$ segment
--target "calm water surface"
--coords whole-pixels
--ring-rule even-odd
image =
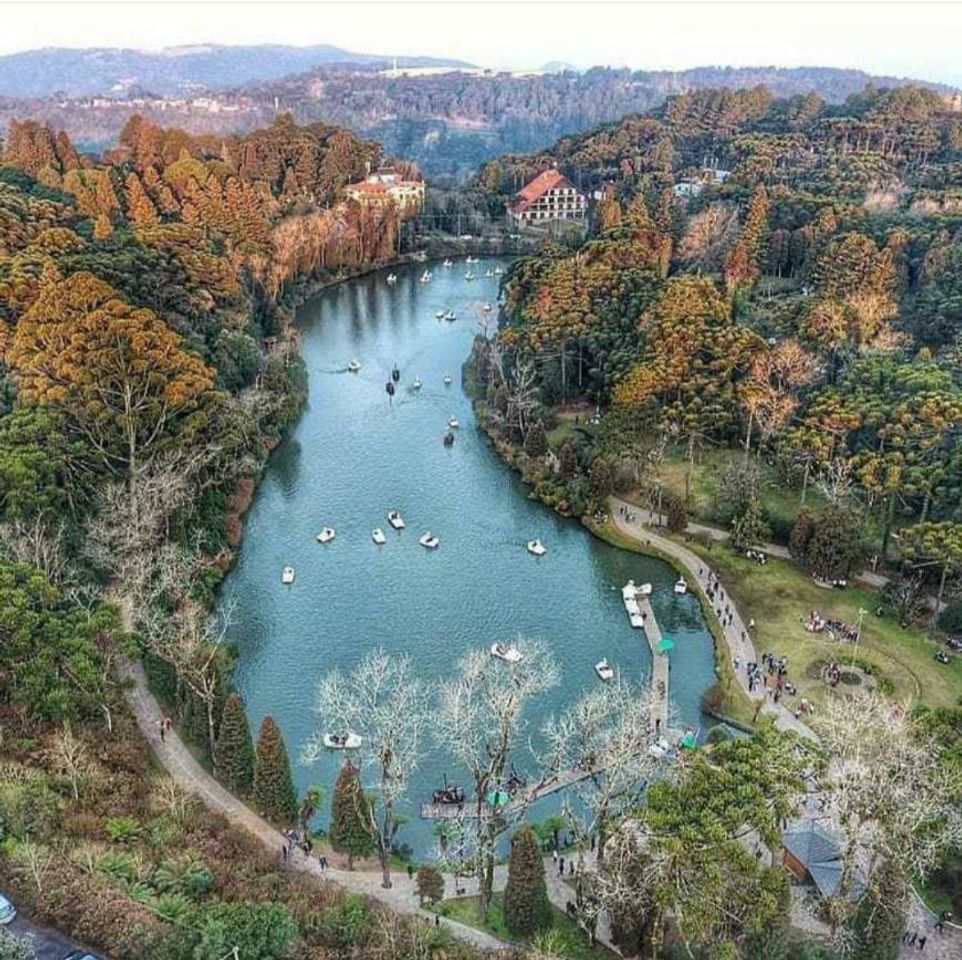
[[[310,769],[295,761],[312,728],[313,690],[318,679],[333,666],[348,670],[374,645],[411,655],[429,682],[451,677],[463,653],[523,634],[544,637],[561,663],[562,683],[532,707],[528,719],[531,730],[597,682],[592,665],[603,656],[633,682],[647,677],[651,657],[642,633],[630,628],[617,589],[630,578],[655,585],[653,606],[663,630],[673,636],[671,698],[681,720],[704,728],[698,701],[713,679],[712,643],[696,599],[672,593],[673,571],[664,563],[614,549],[527,497],[524,486],[493,452],[475,424],[469,400],[460,387],[460,370],[482,317],[482,304],[496,299],[498,280],[482,274],[500,263],[492,258],[472,267],[479,279],[468,283],[463,262],[446,271],[438,263],[431,283],[418,283],[421,268],[401,268],[393,288],[379,272],[330,289],[298,311],[302,351],[310,376],[310,402],[288,440],[274,452],[248,519],[237,565],[224,584],[223,599],[235,603],[232,637],[239,646],[237,684],[247,703],[254,731],[267,712],[278,720],[286,737],[299,790],[314,782],[332,786],[339,758],[332,756]],[[418,808],[446,771],[453,781],[467,782],[437,748],[431,748],[415,778],[408,803],[411,820],[399,837],[425,856],[434,848],[432,825],[418,820]],[[453,449],[441,445],[451,414],[462,423]],[[384,387],[394,363],[402,373],[397,395],[390,402]],[[408,528],[396,533],[385,520],[388,509],[400,509]],[[440,549],[428,552],[416,542],[426,529],[439,535]],[[527,554],[524,543],[539,537],[549,550],[543,559]],[[336,527],[336,540],[323,546],[314,539],[323,526]],[[296,584],[283,587],[280,573],[285,565],[296,567]],[[385,530],[387,544],[378,548],[370,537],[375,526]],[[437,321],[437,310],[455,308],[457,322]],[[353,357],[363,365],[356,375],[344,371]],[[533,815],[545,816],[554,800],[544,800]],[[425,384],[419,393],[408,388],[417,375]],[[455,376],[452,386],[442,384],[446,371]]]

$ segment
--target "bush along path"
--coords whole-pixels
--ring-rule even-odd
[[[161,765],[182,788],[199,798],[208,808],[224,815],[233,823],[248,831],[280,858],[285,839],[281,832],[224,787],[198,763],[174,730],[161,731],[164,714],[148,687],[144,670],[140,663],[126,658],[119,663],[118,671],[125,687],[125,697],[141,731]],[[429,922],[435,922],[435,915],[420,908],[414,892],[414,883],[403,877],[390,889],[381,888],[381,871],[350,871],[329,868],[323,871],[316,857],[307,857],[296,849],[288,862],[292,868],[338,884],[348,891],[374,899],[397,912],[422,916]],[[485,949],[502,950],[507,944],[490,935],[443,917],[439,920],[457,937]]]
[[[777,728],[781,730],[792,730],[809,739],[816,739],[813,731],[782,703],[773,703],[767,699],[764,685],[750,693],[746,665],[751,662],[759,662],[748,628],[732,599],[722,594],[722,601],[728,604],[732,614],[730,622],[724,625],[718,618],[711,604],[707,604],[707,614],[715,619],[728,647],[728,655],[732,664],[738,663],[735,673],[739,684],[747,697],[755,703],[762,702],[761,714],[772,717]],[[705,592],[711,580],[717,581],[717,577],[707,563],[685,547],[645,526],[641,522],[648,514],[628,502],[614,496],[609,499],[610,514],[617,529],[643,546],[649,546],[670,558],[697,584],[701,592]]]

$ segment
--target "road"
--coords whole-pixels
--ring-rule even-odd
[[[28,919],[19,912],[17,918],[6,928],[18,936],[29,934],[33,936],[37,960],[62,960],[72,950],[79,949],[80,945],[70,940],[57,931]]]

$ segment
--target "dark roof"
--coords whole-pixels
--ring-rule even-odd
[[[837,860],[841,857],[841,849],[839,844],[831,834],[814,821],[809,820],[783,833],[782,839],[783,846],[805,867],[809,869],[812,865]]]

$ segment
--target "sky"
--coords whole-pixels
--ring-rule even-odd
[[[674,69],[710,64],[856,67],[875,73],[924,78],[962,86],[959,39],[962,34],[962,3],[925,0],[890,2],[883,0],[696,0],[419,0],[316,0],[265,2],[261,0],[99,0],[0,0],[0,54],[48,46],[120,46],[150,49],[183,44],[327,43],[364,53],[447,56],[497,68],[528,68],[558,60],[584,67],[601,64],[646,69]]]

